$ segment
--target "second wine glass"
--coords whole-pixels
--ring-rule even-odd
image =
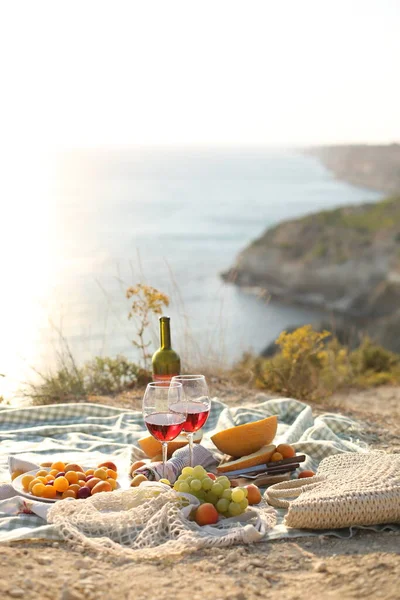
[[[182,429],[187,435],[189,443],[189,452],[190,466],[193,466],[193,439],[194,433],[203,427],[208,418],[211,404],[206,380],[203,375],[179,375],[172,378],[171,382],[181,383],[183,387],[183,394],[182,399],[177,403],[170,404],[170,409],[180,414],[184,414],[186,418]]]

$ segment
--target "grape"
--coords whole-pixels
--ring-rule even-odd
[[[190,492],[196,497],[201,500],[205,500],[206,498],[206,492],[202,490],[198,490],[200,491],[192,492]]]
[[[249,497],[248,496],[248,491],[246,487],[241,488],[243,491],[245,498]]]
[[[179,491],[179,487],[180,483],[179,480],[178,480],[174,483],[173,488],[175,491]]]
[[[216,505],[217,502],[219,498],[211,491],[207,491],[209,492],[206,492],[205,497],[206,501],[211,503],[212,504]]]
[[[235,502],[232,502],[229,504],[228,511],[231,516],[237,516],[241,514],[242,512],[242,510],[241,505]]]
[[[187,466],[182,469],[182,474],[183,478],[187,478],[186,477],[194,474],[193,473],[194,468],[189,466]]]
[[[185,482],[180,482],[179,485],[178,491],[184,493],[188,493],[190,492],[190,488],[188,484]]]
[[[185,481],[186,481],[186,483],[190,486],[192,481],[196,480],[195,479],[194,477],[190,476],[188,476]]]
[[[207,491],[211,489],[213,484],[213,480],[207,476],[202,480],[202,489]]]
[[[198,479],[192,479],[192,481],[190,483],[190,487],[192,491],[198,492],[202,487],[202,482]]]
[[[231,488],[223,491],[222,498],[226,499],[230,501],[231,500],[232,490]]]
[[[204,468],[200,465],[196,465],[192,470],[192,471],[191,475],[195,478],[202,479],[206,476],[206,472]]]
[[[179,476],[177,480],[177,481],[181,482],[179,481],[184,481],[186,480],[186,476],[182,474],[180,475]]]
[[[221,476],[217,478],[216,481],[218,483],[222,486],[224,490],[231,488],[230,481],[227,476]]]
[[[239,503],[243,512],[246,510],[249,504],[247,498],[245,498]]]
[[[217,496],[217,497],[221,497],[223,493],[224,490],[221,484],[219,483],[214,483],[211,488],[211,492]]]
[[[232,501],[236,503],[240,503],[245,497],[243,490],[239,487],[234,489],[233,489],[231,497]]]
[[[217,501],[216,507],[219,513],[226,513],[228,510],[230,504],[229,500],[221,498]]]

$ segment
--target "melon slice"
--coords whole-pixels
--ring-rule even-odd
[[[157,441],[153,436],[149,435],[138,440],[138,444],[148,457],[151,458],[162,454],[162,447],[161,442]],[[174,451],[184,446],[188,443],[187,437],[183,435],[179,435],[178,437],[168,443],[168,458],[170,458]],[[200,430],[196,432],[195,431],[193,441],[196,443],[200,443],[203,434],[201,430]]]
[[[241,458],[228,462],[222,464],[217,467],[217,471],[223,473],[256,466],[258,465],[265,464],[270,461],[271,456],[272,456],[276,449],[275,445],[268,445],[263,447],[256,452],[246,456],[242,456]]]
[[[277,416],[273,416],[260,420],[233,427],[217,433],[210,438],[217,448],[223,453],[233,457],[241,457],[256,452],[266,445],[271,444],[276,434],[277,428]]]

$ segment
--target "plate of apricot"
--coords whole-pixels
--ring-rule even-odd
[[[66,498],[79,499],[85,499],[101,492],[111,492],[119,488],[117,468],[113,462],[105,462],[95,467],[84,467],[78,464],[57,461],[53,463],[47,463],[34,470],[21,474],[12,481],[13,488],[21,495],[28,498],[48,502],[55,502]]]

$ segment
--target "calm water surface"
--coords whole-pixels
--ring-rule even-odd
[[[174,346],[184,359],[208,356],[211,361],[232,362],[246,349],[261,350],[286,326],[308,322],[316,316],[314,312],[273,302],[267,304],[221,281],[220,273],[232,265],[238,252],[268,227],[286,219],[341,205],[376,200],[380,194],[338,182],[315,158],[288,151],[236,150],[139,150],[107,153],[89,152],[58,157],[48,177],[46,192],[42,194],[34,181],[26,181],[26,195],[13,204],[14,215],[23,241],[23,250],[16,254],[3,275],[4,289],[12,291],[3,302],[3,347],[0,372],[6,372],[8,388],[32,372],[31,366],[42,369],[52,366],[59,343],[58,329],[65,337],[78,361],[82,361],[96,354],[136,356],[131,341],[134,326],[127,318],[129,304],[125,297],[125,288],[142,280],[170,294]]]

